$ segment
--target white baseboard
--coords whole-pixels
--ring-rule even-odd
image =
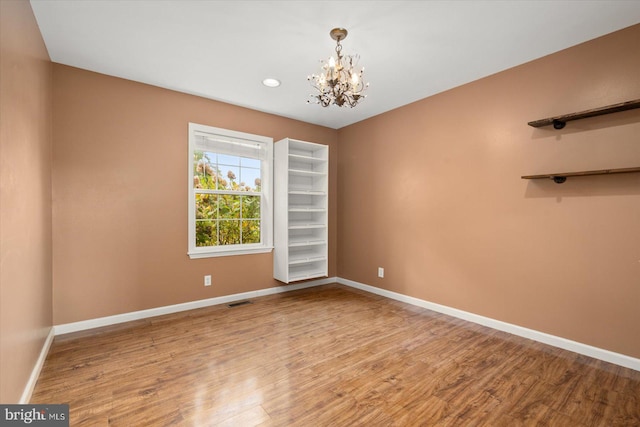
[[[375,294],[458,318],[536,341],[608,362],[635,370],[640,372],[640,359],[621,354],[556,336],[508,323],[457,309],[386,290],[347,279],[338,277],[337,282],[341,284]]]
[[[167,306],[132,312],[65,324],[54,325],[55,335],[60,335],[106,326],[168,314],[237,301],[312,287],[337,282],[337,277],[328,278],[309,281],[298,284],[293,284],[262,289],[254,291],[223,296]]]
[[[33,369],[18,404],[28,404],[30,400],[36,384],[54,338],[55,332],[53,327],[51,327],[42,348],[38,358]]]
[[[640,372],[640,359],[563,338],[472,313],[368,285],[358,282],[338,277],[331,277],[294,284],[241,293],[144,310],[54,326],[46,342],[40,357],[21,400],[28,402],[32,391],[54,335],[59,335],[132,321],[167,314],[269,295],[333,283],[338,283],[395,300],[424,308],[519,336],[635,370]]]

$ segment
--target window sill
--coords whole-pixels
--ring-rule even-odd
[[[263,246],[256,248],[247,248],[235,249],[215,250],[189,251],[188,255],[190,259],[197,259],[215,257],[230,256],[243,255],[247,255],[272,252],[273,248],[272,246],[267,247]]]

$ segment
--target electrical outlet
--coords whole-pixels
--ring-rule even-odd
[[[205,275],[204,278],[204,286],[211,286],[211,275]]]
[[[378,277],[380,278],[384,278],[384,268],[380,267],[378,269]]]

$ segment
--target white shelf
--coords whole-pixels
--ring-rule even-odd
[[[327,193],[323,191],[305,190],[289,190],[288,194],[293,195],[300,195],[319,196],[326,196]]]
[[[290,154],[289,155],[289,159],[291,160],[304,162],[319,163],[326,163],[326,159],[319,158],[306,155]]]
[[[289,212],[324,212],[327,210],[323,208],[317,208],[312,206],[306,207],[308,206],[290,206],[289,208]]]
[[[323,271],[316,271],[312,272],[304,272],[300,274],[295,274],[290,275],[289,280],[291,282],[316,278],[322,277],[326,277],[327,275],[328,274]]]
[[[313,223],[295,222],[291,222],[289,225],[288,229],[290,230],[299,229],[309,229],[322,228],[326,228],[326,224]]]
[[[295,247],[305,247],[312,246],[323,245],[327,243],[326,240],[296,240],[290,239],[289,241],[289,245],[288,245],[290,248]]]
[[[325,261],[327,257],[321,256],[315,256],[317,257],[299,258],[290,258],[289,263],[289,265],[306,264],[321,261]]]
[[[285,138],[274,145],[274,277],[278,280],[286,283],[320,277],[326,277],[328,273],[328,169],[328,146]]]
[[[291,184],[288,194],[297,195],[306,195],[319,197],[328,195],[321,190],[314,189],[312,182],[305,183],[301,182],[296,184]],[[317,183],[316,188],[323,186]]]
[[[320,172],[308,170],[298,169],[289,169],[289,173],[292,175],[307,176],[325,176],[328,174],[325,172]]]

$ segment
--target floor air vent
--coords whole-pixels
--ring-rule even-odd
[[[246,301],[240,301],[227,304],[227,307],[232,308],[249,304],[252,304],[252,302],[248,300],[244,300]]]

